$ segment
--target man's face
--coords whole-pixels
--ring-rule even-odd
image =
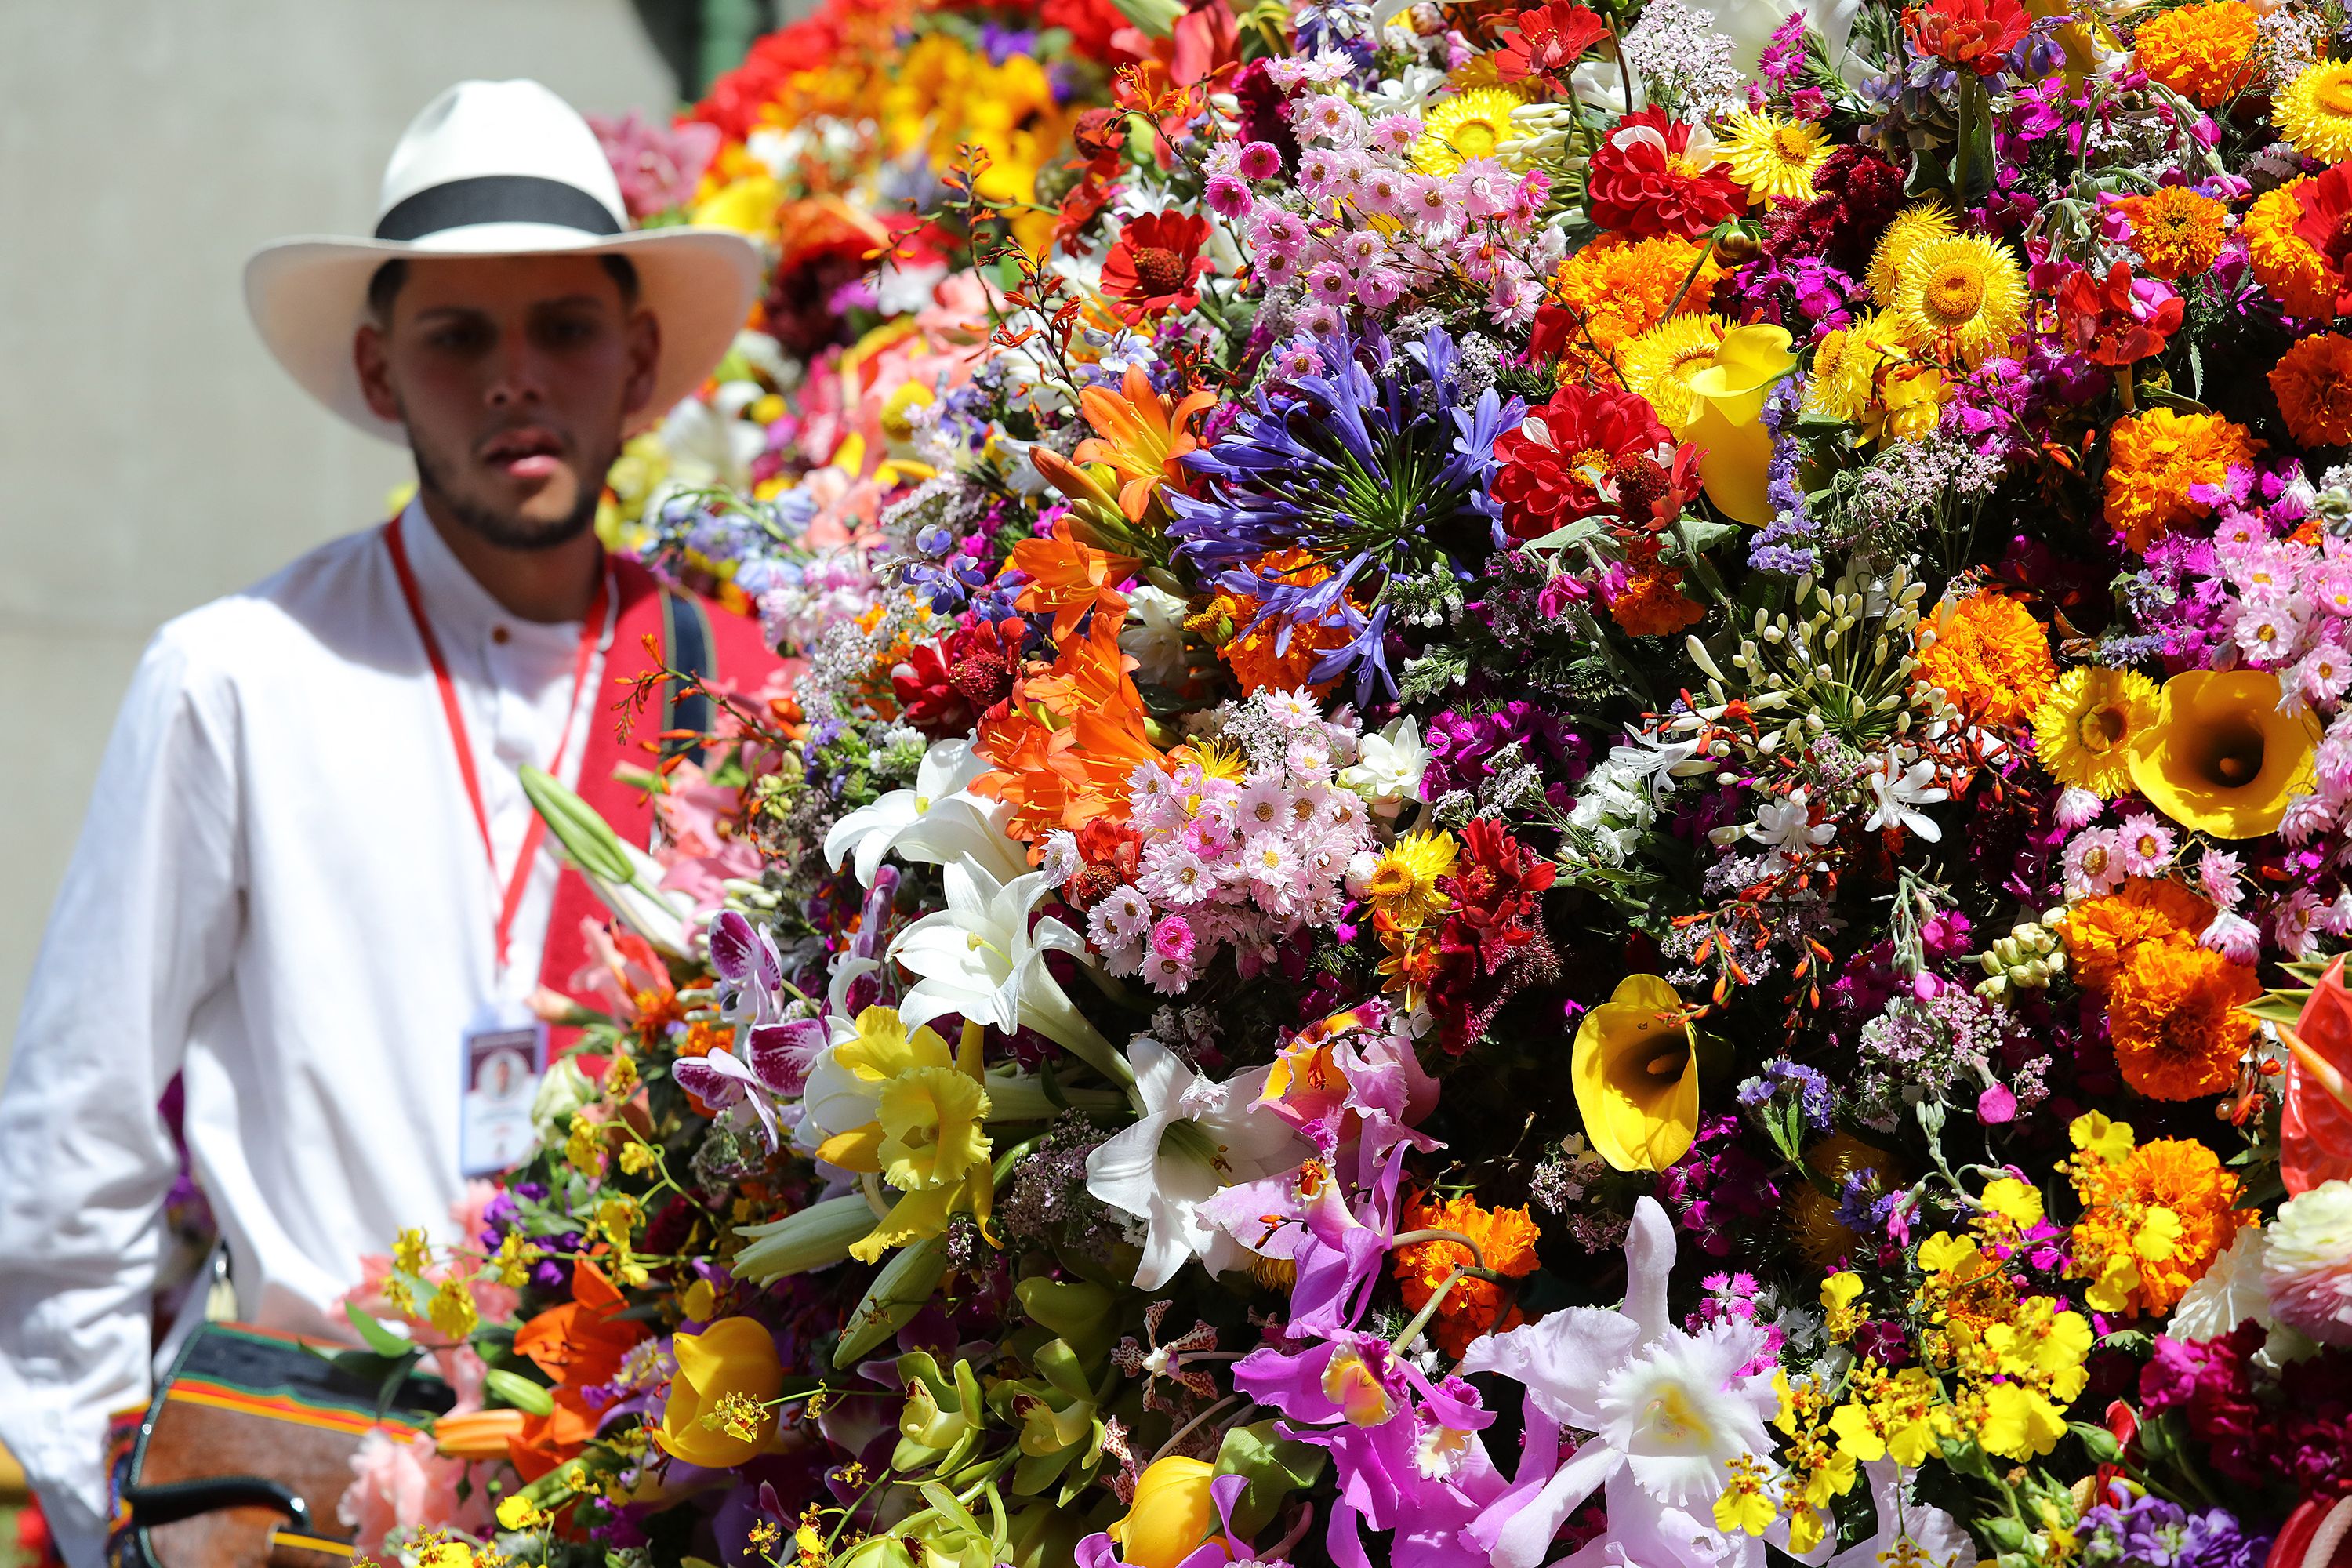
[[[353,343],[357,366],[372,410],[405,426],[424,488],[441,498],[460,521],[490,542],[509,549],[549,548],[577,536],[593,520],[604,475],[620,448],[624,426],[650,399],[658,349],[657,325],[649,311],[625,304],[619,283],[594,256],[533,256],[482,258],[413,258],[386,321],[362,326]]]

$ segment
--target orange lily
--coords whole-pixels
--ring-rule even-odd
[[[1136,570],[1136,559],[1096,549],[1073,536],[1066,519],[1056,519],[1052,538],[1022,540],[1012,550],[1009,564],[1033,579],[1020,589],[1015,605],[1025,613],[1049,611],[1054,615],[1053,636],[1057,641],[1070,639],[1079,621],[1090,610],[1097,611],[1097,626],[1108,619],[1116,625],[1123,621],[1129,601],[1115,584]]]
[[[651,1331],[644,1324],[618,1317],[629,1305],[613,1282],[592,1262],[583,1258],[573,1264],[573,1300],[538,1314],[517,1331],[514,1347],[553,1380],[553,1410],[546,1416],[528,1416],[508,1444],[508,1454],[525,1480],[534,1479],[577,1454],[594,1433],[600,1416],[585,1404],[584,1390],[611,1381],[619,1372],[625,1355]]]
[[[1146,734],[1146,711],[1129,674],[1136,661],[1118,647],[1119,618],[1097,615],[1087,637],[1063,641],[1053,667],[1024,678],[1008,701],[982,720],[976,750],[992,767],[971,785],[976,794],[1017,804],[1009,832],[1027,843],[1055,827],[1079,828],[1090,820],[1126,807],[1129,779],[1137,763],[1163,762]]]
[[[1098,435],[1080,444],[1074,455],[1077,463],[1102,462],[1123,478],[1118,499],[1120,510],[1129,521],[1141,522],[1157,489],[1167,479],[1179,477],[1178,460],[1200,446],[1189,428],[1193,419],[1218,401],[1213,392],[1195,390],[1172,405],[1154,390],[1140,366],[1129,365],[1118,394],[1099,386],[1085,388],[1079,395],[1081,412]]]

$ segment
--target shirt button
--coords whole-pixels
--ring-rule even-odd
[[[508,627],[502,625],[497,625],[492,628],[491,637],[494,643],[502,646],[509,642],[511,635]]]

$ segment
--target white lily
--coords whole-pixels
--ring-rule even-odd
[[[971,795],[967,786],[989,769],[967,737],[934,742],[922,759],[914,788],[894,791],[841,818],[826,834],[824,848],[829,867],[836,870],[848,857],[862,885],[871,886],[884,857],[894,853],[903,860],[948,866],[968,856],[1003,881],[1017,877],[1026,867],[1020,846],[1003,830],[1013,807]]]
[[[1255,1107],[1271,1068],[1263,1066],[1221,1084],[1200,1076],[1158,1040],[1138,1036],[1128,1047],[1141,1119],[1096,1148],[1087,1157],[1087,1189],[1097,1200],[1143,1220],[1147,1236],[1134,1283],[1140,1289],[1160,1289],[1196,1256],[1213,1275],[1242,1265],[1249,1257],[1228,1232],[1201,1215],[1201,1206],[1221,1190],[1294,1168],[1313,1151],[1274,1114]]]
[[[1408,715],[1394,721],[1382,731],[1361,737],[1358,761],[1339,773],[1338,783],[1360,795],[1375,815],[1384,819],[1395,818],[1407,800],[1417,798],[1430,754],[1422,741],[1416,718]]]
[[[1458,1370],[1499,1372],[1526,1386],[1531,1416],[1553,1425],[1549,1438],[1531,1431],[1526,1455],[1556,1453],[1559,1427],[1593,1433],[1526,1501],[1490,1510],[1466,1531],[1501,1568],[1538,1568],[1563,1522],[1598,1489],[1605,1491],[1609,1534],[1568,1560],[1579,1568],[1612,1560],[1612,1546],[1635,1563],[1675,1561],[1669,1542],[1715,1531],[1703,1527],[1733,1459],[1772,1452],[1765,1423],[1780,1404],[1769,1373],[1741,1375],[1738,1370],[1759,1354],[1767,1342],[1753,1325],[1718,1322],[1694,1335],[1672,1323],[1665,1291],[1676,1252],[1672,1225],[1657,1201],[1645,1195],[1638,1202],[1625,1246],[1630,1282],[1622,1310],[1569,1307],[1531,1324],[1474,1342]]]
[[[1127,1065],[1061,989],[1045,964],[1048,952],[1066,952],[1082,963],[1092,962],[1083,937],[1056,918],[1043,918],[1031,926],[1028,912],[1045,890],[1043,873],[1029,871],[1006,880],[969,855],[944,866],[946,909],[917,920],[893,943],[891,958],[919,977],[900,1001],[898,1013],[909,1030],[950,1013],[1009,1032],[1025,1026],[1070,1050],[1118,1085],[1129,1080]]]
[[[541,769],[527,764],[520,770],[520,783],[533,807],[547,823],[563,858],[578,869],[598,897],[625,925],[666,955],[682,958],[695,956],[687,923],[695,910],[692,898],[685,893],[661,888],[664,868],[650,854],[621,838],[577,794]]]

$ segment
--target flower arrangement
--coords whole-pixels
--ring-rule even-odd
[[[655,779],[671,841],[645,858],[537,780],[555,836],[614,895],[598,966],[545,1010],[586,1030],[541,1096],[539,1151],[446,1229],[404,1235],[366,1302],[441,1352],[462,1403],[372,1503],[369,1549],[424,1563],[1146,1568],[1391,1563],[2256,1564],[2324,1560],[2352,1503],[2352,70],[2330,16],[2299,4],[2060,8],[1983,0],[1712,13],[1697,6],[1055,0],[1033,11],[837,0],[771,38],[675,127],[612,131],[642,221],[731,221],[771,243],[775,280],[734,362],[615,469],[613,526],[663,570],[733,594],[791,658],[790,691],[730,698],[720,760]]]

